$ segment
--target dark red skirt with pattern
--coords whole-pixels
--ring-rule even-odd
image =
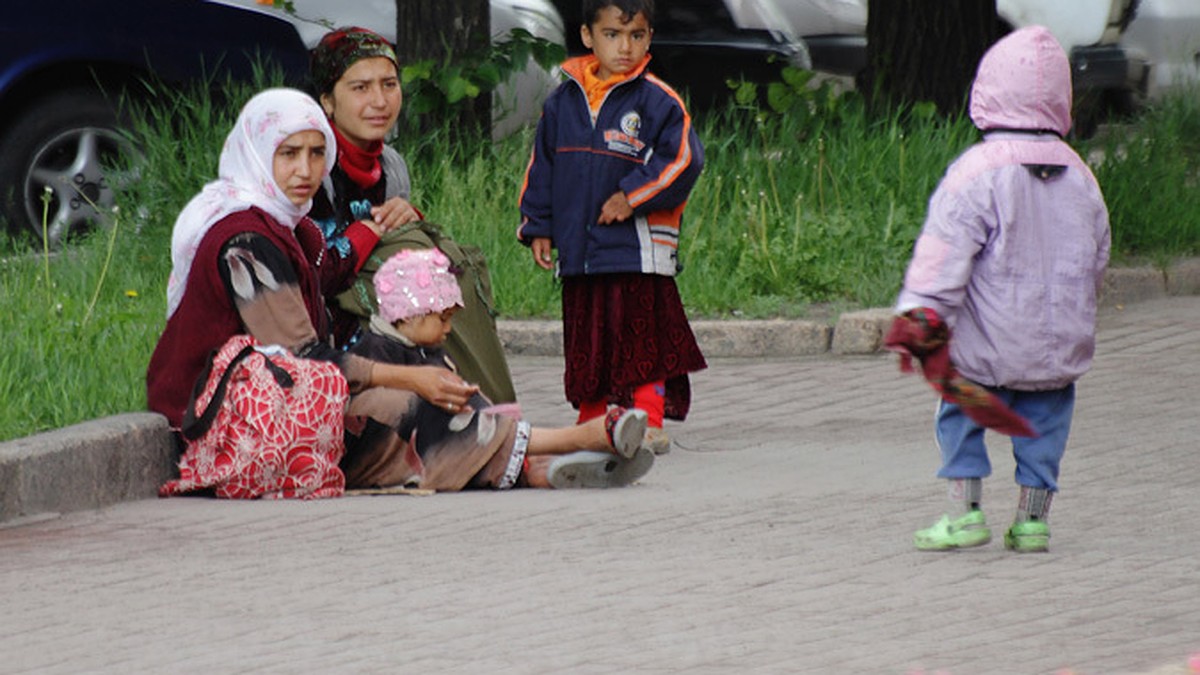
[[[641,385],[662,380],[666,382],[665,418],[684,421],[690,407],[690,385],[688,373],[704,369],[707,365],[692,332],[673,278],[660,275],[629,273],[564,277],[562,296],[564,335],[565,373],[564,378],[566,399],[577,408],[581,403],[599,401],[630,407],[634,389]]]

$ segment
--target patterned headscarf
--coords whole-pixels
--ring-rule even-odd
[[[359,27],[341,27],[324,35],[311,55],[311,76],[318,95],[330,93],[337,82],[347,70],[357,62],[365,58],[380,57],[389,59],[399,69],[398,60],[392,45],[384,38],[375,32]]]
[[[228,215],[254,207],[260,208],[284,226],[293,230],[311,208],[311,201],[299,206],[293,204],[274,181],[274,154],[279,145],[292,134],[310,130],[320,131],[325,137],[327,158],[335,156],[337,146],[333,132],[322,109],[309,95],[293,89],[267,89],[247,101],[226,139],[219,160],[219,177],[206,185],[182,210],[174,226],[171,249],[173,268],[167,285],[168,317],[178,308],[184,292],[192,261],[204,236],[213,225]],[[327,162],[322,179],[329,174],[332,162]]]

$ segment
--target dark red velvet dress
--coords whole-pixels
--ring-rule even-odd
[[[688,373],[704,369],[707,365],[692,332],[673,278],[660,275],[628,273],[564,277],[562,296],[564,324],[565,384],[566,399],[576,407],[585,402],[603,401],[628,407],[633,405],[633,390],[640,385],[662,380],[666,381],[664,417],[684,421],[690,408],[690,385]]]

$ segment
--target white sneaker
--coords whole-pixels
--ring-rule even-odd
[[[647,413],[643,410],[634,408],[628,409],[617,407],[609,410],[605,418],[605,429],[608,442],[620,456],[628,459],[634,457],[635,453],[642,445],[647,426]]]
[[[654,454],[645,448],[637,448],[631,458],[625,458],[615,454],[596,451],[579,451],[556,458],[547,470],[547,479],[551,486],[558,489],[575,488],[603,488],[627,486],[645,475],[654,463]]]

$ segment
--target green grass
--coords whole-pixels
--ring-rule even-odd
[[[929,197],[949,162],[978,137],[966,120],[944,121],[920,112],[878,119],[867,115],[853,99],[814,99],[809,114],[780,117],[734,107],[722,113],[699,116],[696,123],[707,150],[707,165],[687,208],[680,253],[685,268],[677,282],[692,317],[827,317],[841,310],[890,304],[897,290]],[[221,105],[202,95],[172,99],[141,114],[136,134],[146,153],[140,181],[121,194],[117,227],[73,243],[64,254],[45,256],[31,244],[10,241],[0,263],[0,305],[4,312],[5,349],[0,354],[0,441],[116,413],[145,409],[144,369],[164,321],[171,227],[180,209],[215,173],[220,147],[248,88]],[[496,144],[450,147],[446,130],[397,143],[409,160],[416,205],[457,239],[477,245],[487,253],[501,317],[557,317],[560,296],[553,277],[532,264],[528,250],[516,243],[517,198],[533,136],[528,130]],[[1162,264],[1200,249],[1200,191],[1196,190],[1196,158],[1200,156],[1200,99],[1192,92],[1159,103],[1128,126],[1077,146],[1084,155],[1100,158],[1094,166],[1112,213],[1115,261],[1150,260]]]
[[[1200,193],[1197,178],[1200,167],[1200,90],[1193,87],[1179,92],[1159,102],[1145,114],[1127,125],[1121,125],[1099,136],[1083,148],[1084,156],[1103,156],[1094,169],[1109,208],[1113,232],[1113,249],[1123,259],[1147,259],[1162,266],[1178,256],[1196,254],[1200,244]]]
[[[106,274],[102,272],[107,251],[100,236],[49,260],[50,278],[46,280],[44,261],[32,252],[24,252],[0,265],[0,297],[4,298],[5,349],[0,351],[0,439],[6,439],[120,412],[145,409],[143,381],[147,359],[164,322],[160,276],[159,251],[128,244],[122,244]],[[118,229],[117,239],[129,239]],[[97,302],[88,312],[93,295]]]

